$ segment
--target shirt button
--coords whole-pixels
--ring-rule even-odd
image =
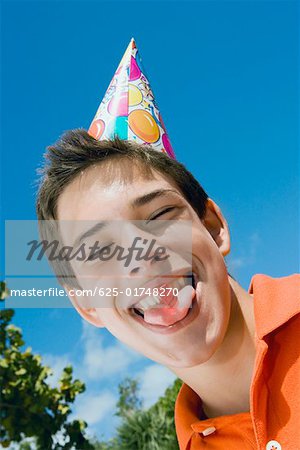
[[[266,446],[266,450],[281,450],[282,448],[280,444],[275,440],[272,440],[268,442]]]
[[[209,427],[202,431],[203,436],[207,436],[215,432],[216,430],[216,428],[212,426],[213,427]]]

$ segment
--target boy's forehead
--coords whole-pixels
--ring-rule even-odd
[[[134,200],[151,193],[159,190],[176,194],[182,196],[175,183],[165,177],[160,173],[154,170],[146,172],[138,170],[138,167],[132,167],[123,177],[121,172],[113,170],[117,176],[113,177],[113,173],[104,172],[102,166],[95,166],[83,172],[74,179],[63,191],[58,198],[57,207],[57,218],[60,220],[110,220],[118,216],[124,216],[124,218],[131,219],[130,215],[133,211]]]

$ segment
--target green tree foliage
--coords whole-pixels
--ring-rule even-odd
[[[8,289],[5,282],[1,281],[0,282],[0,300],[4,300],[9,294],[9,290]]]
[[[126,379],[119,387],[119,398],[117,415],[121,417],[121,423],[117,430],[116,437],[108,442],[101,442],[94,445],[97,450],[175,450],[179,449],[175,431],[174,418],[174,410],[176,398],[182,382],[178,379],[167,389],[165,393],[153,406],[148,409],[142,409],[142,405],[141,401],[138,397],[138,384],[136,380]]]
[[[116,415],[124,419],[128,418],[135,414],[135,412],[140,410],[142,406],[142,402],[138,395],[138,381],[134,379],[127,377],[119,386],[119,399],[117,405],[117,410]]]
[[[20,442],[27,437],[35,437],[37,448],[42,450],[75,448],[81,450],[94,448],[87,440],[84,433],[87,423],[78,420],[68,421],[68,417],[71,411],[71,406],[77,395],[84,391],[85,387],[82,382],[73,378],[71,366],[65,368],[62,373],[58,387],[52,388],[47,382],[47,378],[52,372],[50,368],[42,364],[41,357],[32,353],[30,348],[22,350],[24,343],[21,329],[11,323],[14,313],[13,309],[0,309],[0,385],[1,389],[0,406],[1,415],[0,426],[0,440],[2,448],[6,448],[13,442]],[[2,300],[8,294],[5,284],[1,281],[0,288],[0,296]],[[61,445],[54,439],[57,432],[61,432],[61,438],[65,443]]]
[[[118,429],[119,450],[174,450],[179,449],[175,431],[174,418],[174,413],[175,401],[181,384],[180,380],[176,380],[172,386],[166,390],[165,394],[151,407],[146,410],[138,410],[132,415],[126,418]]]

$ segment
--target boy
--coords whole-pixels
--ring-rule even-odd
[[[182,164],[148,147],[118,139],[97,141],[85,131],[76,130],[66,133],[58,143],[48,149],[45,176],[38,195],[37,210],[39,220],[56,220],[72,224],[67,233],[62,229],[63,241],[74,242],[79,237],[76,224],[92,220],[97,226],[86,230],[85,237],[109,244],[103,227],[105,222],[124,223],[135,221],[151,222],[155,226],[162,221],[177,224],[190,222],[192,235],[192,267],[170,268],[167,286],[173,286],[172,276],[178,287],[178,298],[165,301],[159,296],[153,301],[148,297],[145,302],[128,297],[121,305],[117,294],[110,299],[109,308],[95,304],[86,308],[72,290],[74,286],[81,287],[87,278],[100,278],[105,267],[92,257],[87,266],[73,266],[74,278],[62,278],[61,282],[69,293],[72,303],[82,316],[95,326],[105,326],[114,336],[146,356],[171,369],[184,383],[177,400],[175,412],[176,429],[181,450],[211,449],[234,450],[243,449],[300,450],[300,414],[297,402],[300,391],[299,331],[300,327],[300,281],[298,275],[275,280],[260,274],[253,279],[248,293],[227,273],[224,257],[230,250],[229,229],[221,211]],[[106,287],[112,289],[139,288],[152,280],[152,287],[161,288],[166,284],[160,275],[165,259],[153,257],[146,261],[134,259],[126,268],[123,264],[121,274],[110,271]],[[117,240],[121,236],[115,231],[109,239]],[[189,284],[185,281],[188,276],[193,281]]]

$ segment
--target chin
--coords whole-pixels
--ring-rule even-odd
[[[170,367],[170,369],[186,369],[201,365],[208,362],[214,355],[217,351],[221,343],[222,339],[217,339],[201,350],[200,348],[193,345],[191,349],[186,349],[188,348],[177,350],[173,347],[172,350],[160,358],[156,358],[156,362],[166,366]]]

